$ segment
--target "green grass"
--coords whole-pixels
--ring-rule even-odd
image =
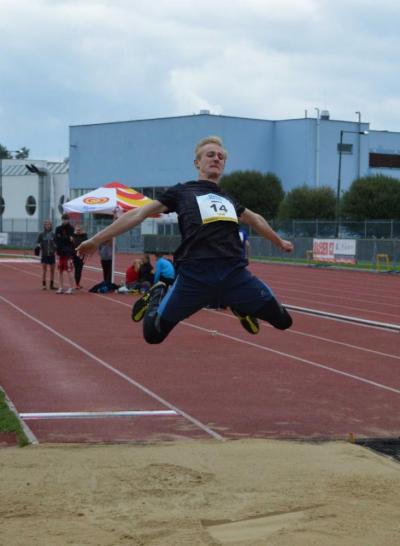
[[[15,433],[18,443],[21,447],[29,444],[28,438],[26,436],[19,420],[16,416],[10,409],[7,404],[5,394],[0,388],[0,432]]]

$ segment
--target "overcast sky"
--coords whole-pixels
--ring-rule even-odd
[[[214,114],[272,119],[302,118],[308,110],[308,117],[316,117],[316,108],[329,110],[332,119],[357,120],[356,110],[375,129],[400,130],[399,60],[400,56],[400,0],[57,0],[0,0],[0,143],[12,151],[26,145],[33,159],[62,159],[68,156],[68,127],[72,125],[192,114],[208,108]]]

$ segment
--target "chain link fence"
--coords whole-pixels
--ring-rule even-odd
[[[316,220],[311,221],[299,220],[290,220],[284,222],[270,221],[271,226],[282,236],[295,242],[295,251],[290,255],[292,259],[303,260],[307,258],[307,253],[313,248],[313,238],[340,238],[357,240],[357,262],[375,265],[378,254],[386,254],[394,267],[400,266],[400,220],[363,221],[357,222],[342,222],[339,227],[339,237],[336,237],[337,226],[336,222]],[[140,253],[145,252],[174,252],[180,241],[179,231],[177,223],[158,221],[155,228],[156,232],[151,235],[144,235],[140,227],[135,228],[117,238],[117,251],[122,252]],[[21,249],[34,249],[39,231],[37,219],[3,219],[3,233],[7,234],[8,243],[6,247]],[[256,258],[268,257],[273,258],[288,257],[273,245],[250,230],[251,255]],[[111,217],[98,217],[91,215],[82,222],[89,237],[111,223]]]

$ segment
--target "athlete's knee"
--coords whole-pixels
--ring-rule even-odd
[[[145,315],[143,323],[143,335],[146,342],[150,344],[158,344],[164,341],[174,327],[175,323],[168,322],[161,318],[156,314],[154,315]]]
[[[281,330],[285,330],[291,327],[293,323],[293,319],[284,306],[283,306],[274,298],[267,303],[266,303],[259,313],[257,313],[257,317],[268,322],[276,328]]]

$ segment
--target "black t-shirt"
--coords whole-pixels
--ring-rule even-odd
[[[246,208],[238,204],[228,195],[222,192],[217,184],[207,180],[199,180],[175,185],[166,191],[157,199],[168,208],[168,212],[177,212],[182,241],[174,255],[174,259],[178,263],[184,261],[196,259],[229,258],[242,258],[242,245],[238,231],[238,219]]]
[[[55,231],[55,240],[57,248],[57,254],[60,256],[64,256],[71,257],[75,254],[74,245],[72,238],[74,234],[74,229],[71,224],[67,223],[68,224],[63,224],[57,227]]]

